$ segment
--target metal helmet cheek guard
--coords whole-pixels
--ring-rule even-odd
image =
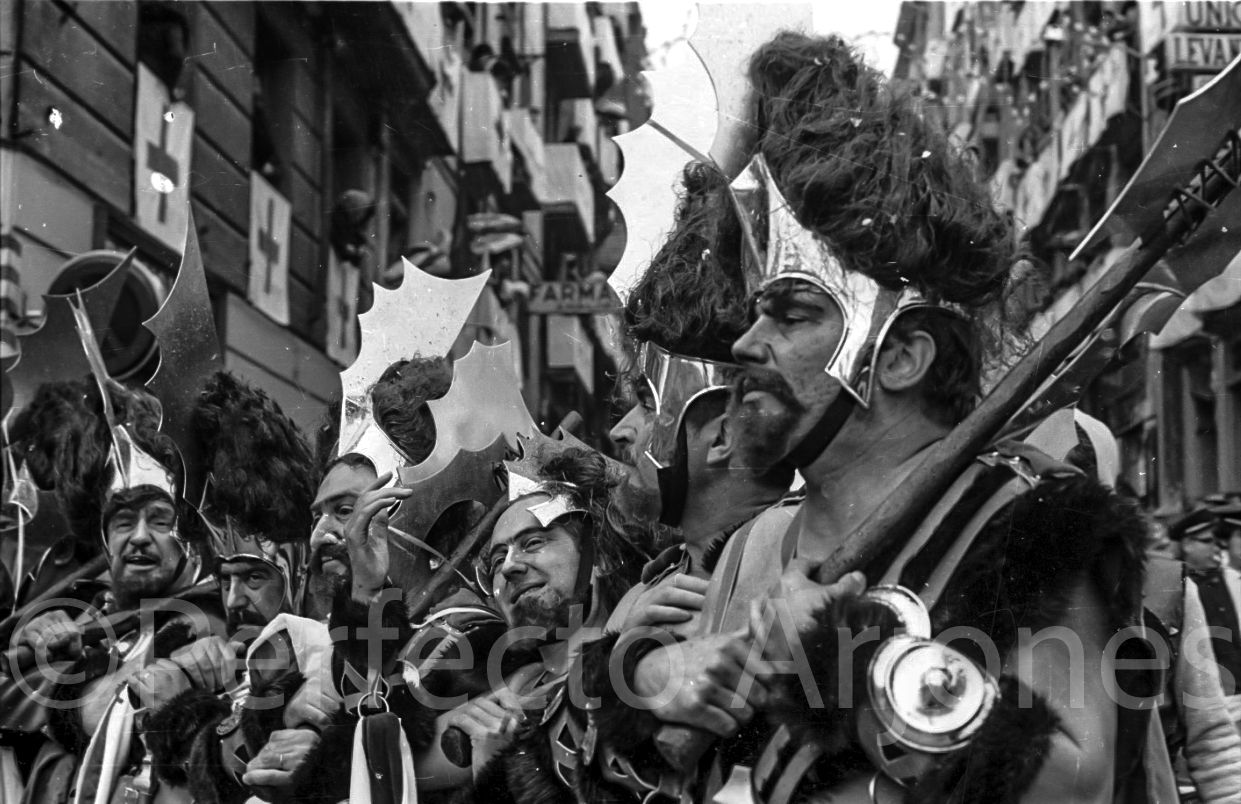
[[[679,435],[686,411],[692,403],[706,394],[728,389],[729,375],[736,367],[729,364],[674,354],[648,341],[642,346],[639,358],[642,375],[650,390],[655,406],[651,437],[645,456],[660,470],[668,469],[675,463]]]
[[[755,157],[731,186],[747,248],[747,282],[756,295],[782,279],[806,282],[826,294],[841,312],[842,334],[823,370],[838,381],[853,400],[864,408],[869,407],[871,388],[870,379],[878,358],[879,348],[893,323],[903,313],[918,308],[952,309],[928,302],[917,289],[908,284],[899,290],[888,289],[860,271],[846,269],[842,261],[822,240],[799,223],[786,199],[778,187],[762,154]],[[765,217],[767,222],[766,249],[761,248],[755,234],[756,224]]]

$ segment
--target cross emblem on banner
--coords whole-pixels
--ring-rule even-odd
[[[260,227],[258,234],[258,250],[264,257],[266,261],[265,288],[264,292],[269,295],[272,290],[272,275],[274,264],[280,259],[280,245],[273,237],[274,200],[269,198],[267,204],[266,229]]]
[[[170,107],[165,106],[161,116],[159,143],[147,141],[147,168],[167,179],[172,186],[166,188],[158,186],[155,188],[159,193],[158,220],[162,223],[166,223],[168,196],[179,182],[179,163],[168,150],[168,136],[171,112]]]

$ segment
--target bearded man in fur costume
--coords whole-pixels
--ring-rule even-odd
[[[35,754],[19,750],[28,801],[107,798],[117,789],[146,790],[151,778],[138,732],[144,707],[150,705],[150,661],[169,663],[198,683],[215,683],[187,646],[199,635],[224,632],[224,619],[213,579],[200,580],[200,554],[185,535],[197,514],[180,496],[181,466],[175,444],[158,430],[159,406],[147,393],[121,387],[102,375],[94,381],[54,383],[42,388],[17,423],[57,421],[61,433],[42,432],[38,438],[65,446],[57,455],[57,465],[78,467],[57,477],[58,494],[65,496],[65,508],[83,531],[77,536],[101,541],[110,566],[105,587],[89,605],[74,611],[55,609],[24,618],[9,645],[32,652],[40,682],[31,687],[29,677],[5,682],[6,729],[29,735],[24,748],[38,747]],[[98,642],[98,620],[107,621],[112,629]],[[140,600],[147,617],[138,615]],[[44,405],[57,413],[50,419]]]
[[[208,481],[196,528],[189,529],[214,571],[227,617],[227,635],[200,640],[190,647],[214,666],[220,687],[191,686],[186,675],[158,663],[151,668],[154,700],[166,701],[146,722],[146,736],[160,781],[172,788],[186,788],[198,800],[224,799],[245,772],[247,760],[274,743],[287,764],[288,778],[272,788],[294,788],[321,752],[321,730],[331,727],[340,699],[318,695],[316,686],[303,691],[303,680],[313,670],[298,664],[288,632],[319,628],[326,653],[326,631],[318,624],[287,617],[299,612],[308,550],[313,467],[310,448],[296,426],[266,394],[222,370],[212,375],[198,400],[192,420]],[[269,659],[238,683],[239,653],[264,634]],[[249,698],[264,699],[274,687],[293,696],[294,703],[273,711],[246,706]],[[279,632],[267,633],[277,617],[284,626]],[[192,776],[185,771],[187,763],[198,767]]]
[[[791,460],[806,478],[806,500],[769,509],[730,540],[711,579],[698,633],[674,646],[636,636],[612,664],[651,706],[627,710],[603,678],[587,679],[587,689],[604,697],[593,717],[602,743],[647,770],[651,788],[704,800],[804,801],[1109,801],[1125,792],[1137,751],[1126,739],[1146,733],[1146,714],[1116,705],[1117,666],[1103,648],[1133,622],[1140,609],[1143,525],[1135,510],[1093,479],[1063,463],[1048,429],[978,460],[908,542],[858,572],[824,585],[814,578],[817,565],[896,489],[928,448],[962,420],[978,399],[987,313],[998,308],[1014,258],[1012,229],[944,139],[839,40],[781,34],[758,50],[749,64],[758,141],[753,160],[733,185],[755,268],[756,319],[731,350],[743,369],[732,397],[746,460],[756,468]],[[928,639],[953,627],[968,627],[979,641],[945,646]],[[1073,640],[1021,640],[1018,635],[1054,626]],[[1131,683],[1124,692],[1139,697],[1153,689]],[[665,760],[679,779],[666,787]],[[715,743],[714,755],[693,748]]]

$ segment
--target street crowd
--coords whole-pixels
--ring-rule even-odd
[[[51,380],[7,420],[6,504],[34,495],[70,529],[25,578],[14,570],[0,640],[0,802],[274,801],[1099,802],[1241,801],[1241,633],[1241,494],[1211,496],[1172,526],[1160,553],[1147,516],[1117,482],[1116,442],[1100,423],[1069,406],[1018,432],[997,434],[908,529],[841,564],[841,549],[878,509],[901,500],[919,467],[980,402],[985,373],[1022,333],[1005,303],[1019,252],[1011,218],[997,211],[963,155],[840,38],[781,33],[750,56],[747,166],[736,178],[695,160],[678,175],[680,202],[666,238],[622,307],[627,357],[615,390],[625,407],[611,433],[616,461],[563,430],[512,429],[494,400],[517,399],[504,374],[469,371],[433,346],[392,356],[317,432],[305,435],[267,394],[226,371],[186,372],[172,390],[122,386],[92,357],[92,374]],[[446,423],[444,398],[493,431],[491,448],[466,448]],[[381,328],[406,333],[450,308],[432,295]],[[43,521],[10,504],[4,539]],[[74,348],[95,349],[83,309]],[[169,433],[170,410],[184,410],[188,424]]]

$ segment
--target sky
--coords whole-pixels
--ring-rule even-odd
[[[892,37],[901,4],[901,0],[817,0],[813,5],[814,30],[819,33],[839,33],[862,49],[870,62],[889,74],[895,63],[897,49],[892,43]],[[662,45],[688,33],[695,13],[694,4],[683,0],[642,0],[640,4],[647,31],[647,45],[650,52],[656,55]]]

